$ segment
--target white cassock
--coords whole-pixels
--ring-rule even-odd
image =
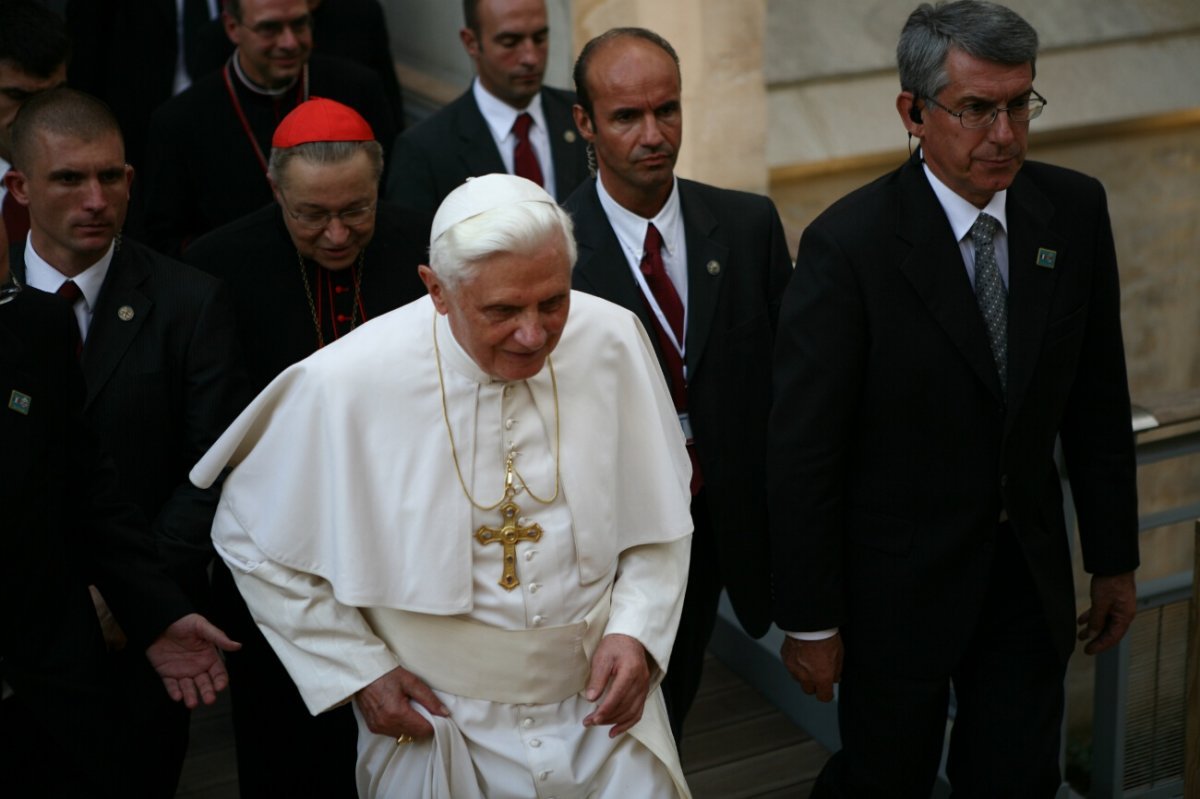
[[[526,381],[493,381],[467,356],[427,297],[380,317],[282,373],[242,414],[192,471],[193,482],[207,486],[230,465],[213,528],[215,546],[230,567],[252,613],[314,714],[335,707],[399,664],[426,680],[451,712],[449,719],[432,717],[435,739],[402,746],[368,731],[359,715],[358,785],[360,796],[465,799],[472,797],[688,797],[655,674],[643,718],[630,732],[610,740],[608,727],[585,728],[581,722],[597,706],[581,696],[591,654],[602,635],[621,633],[637,638],[659,666],[667,664],[682,604],[690,548],[690,466],[679,425],[648,338],[632,314],[605,301],[573,291],[567,325],[552,358],[558,385],[561,487],[555,498],[556,405],[549,368]],[[503,495],[506,456],[515,453],[520,524],[540,524],[542,538],[516,546],[518,587],[501,588],[503,546],[477,542],[476,529],[501,526],[500,512],[473,507],[458,482],[444,418],[432,337],[436,324],[445,384],[445,403],[465,483],[476,500],[487,507]]]

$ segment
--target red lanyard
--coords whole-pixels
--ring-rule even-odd
[[[246,136],[250,143],[265,175],[268,168],[267,160],[255,136],[239,99],[232,81],[230,64],[237,56],[236,52],[223,67],[223,76],[228,95]],[[309,73],[308,66],[306,63],[302,68],[301,87],[301,102],[309,100]]]

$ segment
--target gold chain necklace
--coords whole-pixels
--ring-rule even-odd
[[[323,333],[306,270],[304,258],[297,249],[299,266],[305,292],[316,333],[317,349],[323,348],[325,344]],[[365,261],[365,247],[359,254],[358,262],[354,270],[354,283],[353,304],[350,325],[351,330],[356,329],[361,297],[361,284]],[[322,268],[319,264],[315,264],[318,271]]]
[[[536,501],[544,505],[549,505],[557,499],[560,489],[560,448],[561,442],[559,401],[555,371],[551,357],[547,355],[547,363],[551,379],[555,411],[555,475],[554,492],[548,499],[537,496],[516,468],[512,454],[507,455],[505,466],[505,491],[503,496],[494,503],[485,506],[474,498],[468,488],[463,477],[452,428],[449,420],[446,395],[437,330],[438,315],[435,311],[433,318],[433,340],[444,422],[450,443],[452,456],[460,486],[466,496],[473,506],[483,511],[490,511],[499,507],[515,495],[515,488],[512,483],[514,475],[521,480],[527,494]]]

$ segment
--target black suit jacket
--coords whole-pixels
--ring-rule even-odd
[[[74,356],[73,317],[62,301],[27,287],[15,300],[0,307],[0,435],[8,465],[0,485],[0,552],[0,677],[15,689],[11,702],[24,702],[45,725],[44,734],[61,739],[61,752],[110,791],[118,784],[113,749],[117,710],[107,703],[113,688],[107,678],[104,644],[87,585],[98,584],[136,650],[143,647],[191,607],[165,574],[136,507],[118,498],[116,471],[81,418],[86,389]],[[40,781],[49,791],[56,783],[54,774],[43,774]]]
[[[189,89],[160,106],[151,118],[143,185],[145,241],[161,252],[177,256],[193,238],[262,207],[273,199],[264,170],[230,100],[222,71],[200,77]],[[310,97],[327,97],[354,108],[365,118],[386,150],[395,137],[395,126],[377,77],[366,67],[340,58],[310,57]],[[265,158],[269,158],[271,137],[280,120],[298,104],[299,86],[276,101],[252,94],[233,76],[232,80]]]
[[[999,517],[1004,510],[1031,570],[1056,647],[1065,660],[1074,646],[1074,593],[1054,443],[1061,436],[1079,521],[1085,567],[1098,575],[1127,572],[1138,564],[1134,455],[1119,314],[1118,273],[1104,191],[1097,181],[1069,170],[1027,162],[1008,191],[1009,291],[1007,396],[1002,395],[981,314],[946,217],[915,156],[906,165],[836,203],[813,222],[801,239],[795,277],[784,299],[777,346],[769,464],[777,624],[797,632],[842,626],[849,656],[855,646],[878,666],[908,674],[945,673],[969,638],[986,588]]]
[[[432,215],[445,197],[469,177],[505,172],[505,167],[492,135],[470,89],[430,117],[405,131],[396,141],[387,181],[386,199],[397,205]],[[555,176],[556,199],[562,202],[588,177],[586,143],[576,130],[572,113],[575,93],[544,86],[541,91],[542,105],[548,128]]]
[[[233,298],[237,329],[254,394],[287,367],[315,352],[315,326],[297,261],[297,253],[283,221],[280,206],[272,204],[198,239],[185,254],[186,261],[225,281]],[[362,304],[368,321],[421,296],[426,292],[416,267],[425,261],[430,222],[426,216],[381,203],[377,207],[375,233],[365,252],[361,282]],[[316,284],[315,266],[306,262],[311,287]]]
[[[97,302],[82,355],[82,365],[87,387],[83,414],[117,464],[123,493],[135,501],[148,519],[172,575],[196,601],[202,597],[206,580],[205,569],[211,557],[210,530],[219,488],[197,489],[187,478],[188,471],[230,423],[245,399],[245,383],[235,339],[232,306],[227,292],[217,279],[126,239],[116,250]],[[13,248],[13,273],[25,280],[24,248]]]
[[[770,625],[770,606],[765,484],[766,420],[770,405],[770,363],[779,304],[792,270],[783,230],[773,203],[766,197],[679,180],[679,189],[685,228],[688,268],[688,320],[686,350],[688,411],[719,551],[721,575],[739,619],[748,633],[760,637]],[[647,330],[653,330],[650,313],[598,198],[594,179],[587,180],[564,205],[574,218],[579,253],[573,276],[574,288],[608,299],[635,312]],[[667,371],[657,337],[651,335],[665,376]]]

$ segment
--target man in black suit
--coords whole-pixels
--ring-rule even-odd
[[[83,413],[117,463],[122,488],[150,521],[155,540],[173,577],[198,604],[207,594],[206,568],[212,556],[209,534],[217,492],[197,489],[186,478],[187,472],[231,421],[243,400],[231,305],[218,280],[118,236],[127,206],[133,170],[124,163],[121,134],[114,118],[101,101],[74,90],[56,88],[27,101],[12,129],[14,168],[7,176],[8,189],[29,211],[32,229],[24,247],[14,249],[13,272],[25,283],[68,299],[79,323],[82,366],[88,389]],[[145,715],[132,749],[145,759],[135,774],[145,780],[136,793],[140,796],[173,796],[187,741],[188,713],[163,698],[143,660],[122,645],[120,629],[110,627],[108,636],[129,706]]]
[[[97,583],[119,618],[132,651],[143,652],[173,698],[193,707],[200,701],[211,703],[228,682],[214,643],[228,650],[238,646],[193,612],[186,598],[165,574],[137,507],[118,498],[116,472],[81,417],[85,390],[75,354],[78,333],[75,321],[64,302],[9,279],[8,241],[0,225],[0,420],[6,457],[20,467],[8,470],[0,484],[0,550],[0,779],[0,793],[6,796],[122,797],[136,795],[127,780],[128,771],[146,764],[121,757],[130,719],[112,691],[103,637],[88,586]]]
[[[425,260],[430,221],[421,215],[378,202],[378,186],[383,167],[382,149],[364,119],[350,108],[326,99],[315,99],[301,105],[284,119],[276,131],[268,169],[277,202],[201,237],[184,254],[188,262],[226,281],[234,298],[237,328],[255,393],[287,367],[355,329],[359,325],[422,296],[426,292],[417,267]],[[224,563],[213,566],[214,618],[245,646],[227,660],[236,687],[231,691],[241,796],[356,796],[357,724],[349,704],[312,717],[283,665],[251,617]]]
[[[388,171],[386,197],[392,203],[432,215],[445,196],[471,176],[506,172],[534,180],[561,202],[588,176],[585,143],[579,139],[572,117],[573,93],[543,86],[542,81],[548,53],[548,27],[544,0],[464,0],[465,27],[459,32],[461,40],[478,73],[470,89],[434,115],[405,131],[395,142],[393,162]]]
[[[766,421],[770,403],[770,358],[780,299],[791,272],[782,225],[770,199],[675,178],[674,170],[682,130],[680,70],[676,53],[662,37],[640,28],[619,28],[595,38],[584,47],[574,70],[579,103],[573,110],[580,133],[595,151],[599,177],[585,182],[564,204],[575,220],[579,254],[572,285],[635,311],[652,337],[686,435],[693,462],[692,557],[682,617],[663,688],[676,740],[698,687],[704,655],[713,628],[720,592],[725,587],[743,627],[755,638],[765,634],[770,622],[769,580],[765,484]]]
[[[367,67],[342,59],[313,55],[312,18],[305,0],[231,0],[226,3],[223,19],[227,36],[238,46],[223,68],[200,78],[186,91],[162,105],[152,115],[147,145],[144,224],[146,241],[161,252],[177,256],[193,238],[270,203],[272,196],[266,173],[271,138],[278,123],[300,103],[312,97],[327,97],[352,107],[367,119],[386,149],[395,137],[396,126],[377,76]]]
[[[1065,668],[1073,647],[1075,613],[1070,548],[1054,451],[1060,439],[1078,516],[1084,566],[1091,574],[1091,609],[1078,618],[1089,655],[1120,640],[1134,616],[1138,555],[1134,453],[1119,312],[1118,273],[1104,190],[1094,178],[1025,159],[1029,124],[1046,102],[1033,88],[1038,34],[1012,10],[991,3],[963,0],[913,11],[900,37],[898,114],[920,149],[903,167],[838,201],[806,229],[780,317],[768,462],[776,621],[789,635],[780,654],[805,691],[828,701],[840,676],[839,716],[843,746],[823,771],[813,796],[928,797],[938,769],[951,686],[958,702],[947,770],[957,796],[1052,797],[1060,786],[1058,760]]]

